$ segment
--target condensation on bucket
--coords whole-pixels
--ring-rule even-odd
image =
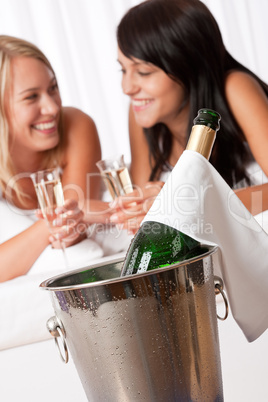
[[[212,250],[203,257],[190,262],[140,275],[115,279],[119,274],[122,261],[95,268],[102,281],[96,283],[82,284],[87,274],[86,270],[50,281],[47,289],[52,290],[51,294],[56,315],[63,325],[66,332],[66,340],[89,401],[223,401],[223,395],[213,276]],[[68,288],[72,283],[73,289]]]

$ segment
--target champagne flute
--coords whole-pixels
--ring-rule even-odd
[[[108,190],[113,200],[121,195],[127,194],[133,191],[133,187],[127,166],[125,164],[123,154],[120,157],[100,160],[96,164],[100,171],[101,175]]]
[[[53,220],[55,219],[56,215],[55,211],[57,207],[60,207],[64,205],[64,198],[61,180],[60,175],[60,168],[56,166],[56,168],[41,170],[31,174],[30,176],[33,182],[39,204],[44,217],[47,222],[51,232],[53,233]],[[64,241],[60,240],[60,244],[63,254],[66,268],[68,268],[68,264],[66,254],[65,245]]]

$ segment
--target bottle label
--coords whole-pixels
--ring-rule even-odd
[[[148,268],[149,264],[150,261],[153,253],[150,251],[146,251],[148,252],[144,252],[141,259],[137,273],[139,273],[146,272]]]
[[[182,244],[180,235],[177,235],[172,242],[172,257],[174,257],[180,252],[182,248]]]
[[[133,272],[135,264],[138,254],[139,248],[136,248],[133,253],[131,257],[131,259],[129,263],[127,268],[125,276],[126,275],[133,274]]]

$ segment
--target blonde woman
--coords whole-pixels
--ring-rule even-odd
[[[70,107],[63,107],[54,71],[50,63],[43,53],[34,45],[18,38],[7,36],[0,36],[0,163],[1,212],[0,249],[0,283],[27,273],[37,259],[50,243],[55,247],[59,247],[58,240],[64,239],[66,246],[73,245],[85,237],[85,231],[81,230],[85,218],[80,203],[87,195],[87,174],[97,172],[95,163],[101,158],[101,149],[97,131],[93,120],[80,110]],[[62,170],[62,185],[66,188],[64,209],[60,210],[52,236],[44,219],[34,219],[30,212],[38,207],[35,191],[29,175],[35,171],[56,166],[60,166]],[[99,198],[99,182],[93,179],[90,183],[90,198]],[[30,220],[25,223],[25,217]]]

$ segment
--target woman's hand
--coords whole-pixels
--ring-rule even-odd
[[[63,241],[66,247],[68,247],[77,243],[84,239],[86,236],[86,232],[87,226],[83,219],[84,219],[84,213],[79,207],[77,201],[69,199],[64,204],[62,207],[57,207],[55,212],[56,212],[54,219],[50,223],[50,233],[49,240],[53,248],[60,248],[60,242]],[[36,214],[38,218],[43,218],[42,212],[39,209]]]
[[[84,219],[87,224],[109,224],[110,222],[110,217],[113,212],[116,212],[111,207],[108,202],[96,199],[87,199],[85,202],[83,210],[85,214],[85,215]]]
[[[116,224],[122,225],[123,228],[128,230],[129,233],[136,233],[139,228],[142,221],[147,213],[151,207],[157,195],[158,195],[164,184],[164,182],[159,181],[155,182],[148,182],[141,188],[136,187],[136,188],[133,192],[123,196],[117,198],[114,202],[110,204],[112,209],[115,211],[110,218],[110,222]]]

